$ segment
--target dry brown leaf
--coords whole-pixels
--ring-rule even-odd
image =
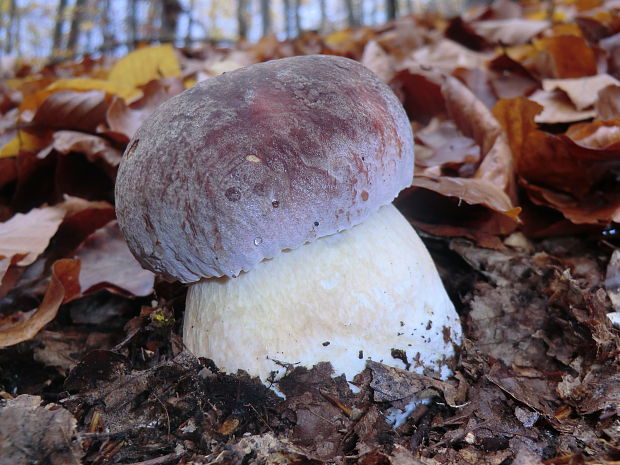
[[[538,20],[539,21],[520,18],[488,20],[472,22],[471,27],[475,30],[477,34],[485,38],[490,42],[506,45],[514,45],[526,43],[541,32],[548,28],[550,25],[548,21]]]
[[[88,132],[94,132],[99,124],[103,123],[109,104],[109,99],[103,90],[96,90],[81,92],[66,90],[61,90],[48,96],[38,108],[32,119],[32,125],[47,129],[69,129]]]
[[[442,91],[449,114],[463,134],[474,139],[481,148],[481,155],[482,161],[474,177],[488,182],[508,194],[508,198],[516,199],[512,161],[512,155],[505,136],[500,125],[486,106],[474,96],[472,92],[455,78],[448,77],[442,87]],[[513,209],[512,205],[504,210]]]
[[[5,258],[6,270],[13,257],[21,257],[14,264],[21,266],[25,266],[34,262],[37,258],[47,247],[51,239],[57,231],[65,216],[66,210],[60,206],[36,208],[25,214],[18,213],[6,222],[0,224],[0,255]],[[4,273],[0,272],[0,282]]]
[[[492,210],[505,216],[516,223],[518,219],[520,208],[514,207],[508,195],[502,190],[492,183],[483,179],[447,177],[446,176],[433,178],[415,176],[412,186],[427,189],[441,194],[447,197],[453,197],[470,205],[482,205]]]
[[[538,129],[534,120],[541,107],[536,103],[523,98],[500,100],[494,109],[494,113],[506,130],[515,159],[517,172],[521,183],[529,193],[532,200],[539,205],[548,205],[561,211],[567,218],[576,223],[604,224],[619,217],[620,191],[618,184],[606,181],[620,166],[620,152],[616,150],[584,148],[565,134],[556,135],[547,133]],[[583,133],[587,135],[592,128],[606,128],[604,121],[577,127],[573,136],[580,135],[578,129],[583,129]],[[596,143],[600,144],[610,141],[604,130],[603,135]]]
[[[434,119],[430,124],[421,130],[416,132],[415,139],[425,145],[416,145],[416,167],[422,167],[431,168],[440,175],[447,170],[458,170],[460,175],[464,177],[470,177],[473,173],[461,174],[461,170],[467,170],[470,166],[475,166],[480,158],[480,148],[472,138],[461,135],[452,121],[441,121]],[[422,156],[424,148],[428,148],[426,156]]]
[[[441,77],[438,73],[426,72],[418,67],[417,71],[405,70],[398,72],[390,84],[394,91],[399,95],[408,114],[410,119],[421,124],[427,124],[433,117],[445,113],[445,105],[441,90]]]
[[[153,273],[142,268],[130,252],[121,234],[116,221],[112,221],[105,226],[99,229],[89,236],[75,253],[81,262],[81,267],[79,279],[82,292],[86,294],[104,288],[114,292],[119,289],[136,296],[146,296],[152,292],[155,277]]]
[[[41,397],[23,394],[13,399],[8,399],[0,408],[0,458],[3,464],[16,464],[37,463],[53,465],[80,465],[84,453],[80,441],[75,440],[77,436],[77,421],[68,411],[56,404],[50,404],[43,406]]]
[[[535,123],[547,123],[551,124],[560,123],[567,123],[584,120],[595,116],[595,112],[593,109],[585,110],[577,110],[574,105],[569,99],[564,92],[558,91],[549,92],[543,90],[539,90],[529,96],[529,99],[541,105],[543,110],[535,116]]]
[[[42,301],[38,308],[26,314],[22,314],[22,318],[16,322],[5,322],[0,327],[0,347],[7,347],[31,339],[46,325],[55,318],[60,305],[74,299],[80,295],[79,274],[80,262],[72,259],[62,259],[55,262],[52,266],[52,276]]]
[[[120,150],[112,146],[110,142],[102,137],[75,131],[62,130],[54,132],[53,141],[53,148],[59,152],[66,155],[72,152],[78,152],[83,153],[92,163],[100,160],[110,167],[115,167],[119,165],[122,154]]]
[[[566,131],[566,135],[579,146],[590,149],[612,151],[620,150],[620,117],[619,119],[603,121],[599,120],[588,123],[574,124]]]
[[[609,119],[620,118],[620,85],[611,85],[599,91],[598,99],[595,104],[595,110],[598,117],[604,120]]]
[[[578,78],[589,76],[593,76],[597,74],[597,60],[594,52],[587,43],[584,38],[572,35],[560,35],[541,39],[534,44],[542,53],[541,58],[545,59],[545,65],[549,64],[549,70],[551,74],[547,74],[546,68],[540,70],[544,76],[552,77],[557,79]]]
[[[543,90],[549,92],[558,89],[566,93],[566,94],[577,110],[581,111],[591,107],[595,104],[599,97],[599,92],[608,86],[613,85],[620,85],[620,81],[616,79],[608,74],[597,74],[599,75],[570,79],[544,79],[542,82]]]
[[[366,45],[360,61],[365,66],[378,76],[382,80],[387,83],[392,79],[395,73],[395,67],[394,58],[386,53],[383,49],[375,40],[371,40]]]
[[[484,68],[486,61],[492,57],[492,55],[473,51],[454,41],[447,39],[442,39],[434,43],[420,48],[411,54],[411,59],[404,62],[402,67],[410,69],[414,73],[416,68],[431,69],[437,69],[447,73],[452,73],[455,69],[460,67],[469,69],[480,68]]]
[[[171,97],[179,93],[183,90],[183,85],[181,80],[175,79],[169,79],[165,80],[158,80],[152,81],[143,87],[144,96],[128,106],[122,98],[115,98],[112,102],[107,112],[107,123],[112,131],[123,134],[127,137],[126,142],[131,138],[142,123],[159,105]]]

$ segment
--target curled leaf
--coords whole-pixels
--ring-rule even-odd
[[[68,259],[62,259],[56,261],[52,266],[52,277],[39,307],[31,312],[26,313],[16,322],[6,322],[0,326],[0,347],[7,347],[31,339],[56,316],[60,305],[74,299],[80,295],[79,274],[80,264],[78,260]]]

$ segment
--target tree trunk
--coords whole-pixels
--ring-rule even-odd
[[[17,13],[17,7],[16,0],[11,0],[9,10],[9,20],[7,24],[6,31],[5,53],[9,54],[13,51],[16,31],[15,25]]]
[[[320,32],[324,34],[327,28],[327,15],[326,0],[320,0]]]
[[[67,0],[59,0],[57,10],[53,35],[52,49],[51,54],[53,56],[57,56],[60,54],[62,47],[62,30],[64,22],[64,18],[67,5]]]
[[[82,20],[85,11],[87,0],[76,0],[74,7],[73,15],[67,45],[67,50],[74,55],[77,53],[78,44],[80,35],[80,31]]]
[[[345,0],[345,4],[347,12],[347,22],[349,27],[354,27],[358,26],[358,23],[354,5],[353,0]]]
[[[194,24],[194,20],[193,18],[194,14],[195,0],[190,0],[188,10],[188,24],[185,39],[185,47],[188,48],[192,45],[192,29]]]
[[[128,0],[127,18],[128,32],[129,36],[128,40],[130,49],[134,49],[136,46],[138,41],[137,10],[137,0]]]
[[[296,34],[297,36],[301,35],[302,31],[301,17],[300,10],[301,4],[301,0],[295,0],[294,10],[295,24]]]
[[[183,10],[179,0],[162,0],[162,12],[160,36],[160,40],[163,42],[174,42],[176,39],[176,35],[178,24],[178,19],[180,14]]]
[[[387,19],[388,21],[393,20],[398,16],[398,4],[397,0],[386,0],[386,11]]]
[[[285,37],[289,40],[292,36],[291,12],[291,7],[290,0],[283,0],[284,27],[285,31]]]
[[[103,45],[101,49],[104,53],[108,52],[114,48],[113,41],[114,43],[114,37],[112,32],[111,27],[112,22],[110,17],[111,5],[111,0],[103,0],[100,2],[101,8],[101,21],[102,31]]]
[[[238,31],[238,35],[239,39],[243,40],[247,40],[248,28],[248,21],[249,17],[248,8],[248,0],[237,0],[237,15]]]
[[[270,0],[260,0],[260,5],[262,28],[262,37],[266,36],[272,33],[271,8]]]

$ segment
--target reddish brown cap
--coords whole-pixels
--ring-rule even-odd
[[[118,220],[131,250],[144,267],[169,278],[191,283],[204,277],[234,276],[262,261],[321,237],[341,231],[361,222],[379,207],[392,201],[400,190],[410,185],[413,177],[413,139],[410,124],[401,104],[389,88],[361,64],[345,58],[319,55],[293,57],[249,66],[202,82],[162,104],[139,129],[128,145],[118,172],[116,194]]]

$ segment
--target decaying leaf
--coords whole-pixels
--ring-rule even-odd
[[[32,338],[46,325],[54,319],[61,304],[65,303],[80,295],[79,276],[79,261],[70,259],[63,259],[55,262],[52,266],[52,274],[50,282],[38,308],[30,312],[22,314],[15,322],[12,318],[0,322],[0,348],[14,345]]]
[[[152,292],[155,277],[153,273],[142,268],[135,259],[129,250],[121,234],[116,221],[112,221],[89,236],[75,253],[81,262],[79,281],[83,293],[89,293],[104,288],[114,291],[121,290],[136,296],[146,296]]]
[[[430,389],[435,391],[435,393],[440,393],[450,406],[456,407],[464,401],[456,387],[448,381],[443,381],[408,371],[392,367],[368,360],[367,365],[370,369],[372,374],[372,380],[370,386],[374,392],[374,399],[379,402],[391,402],[406,399],[413,399],[426,397],[425,391]]]
[[[125,135],[127,138],[125,142],[128,142],[143,121],[162,103],[169,98],[175,95],[183,90],[182,82],[177,79],[160,80],[152,80],[143,87],[143,97],[128,106],[123,99],[117,98],[113,100],[107,112],[107,122],[111,130]]]
[[[549,92],[558,89],[565,93],[578,111],[581,111],[594,106],[599,97],[599,92],[609,86],[614,85],[620,85],[620,81],[607,74],[599,74],[594,76],[590,76],[572,79],[544,79],[542,82],[543,90]]]
[[[76,429],[77,421],[68,411],[56,404],[41,405],[42,401],[41,397],[28,395],[21,395],[14,399],[0,401],[0,463],[4,465],[34,463],[44,463],[52,465],[81,465],[81,459],[84,454]]]
[[[0,253],[6,266],[1,269],[0,280],[10,264],[25,266],[33,263],[36,259],[46,248],[66,215],[66,210],[59,206],[36,208],[25,214],[17,214],[7,221],[0,224],[0,236],[2,240],[0,244]]]

